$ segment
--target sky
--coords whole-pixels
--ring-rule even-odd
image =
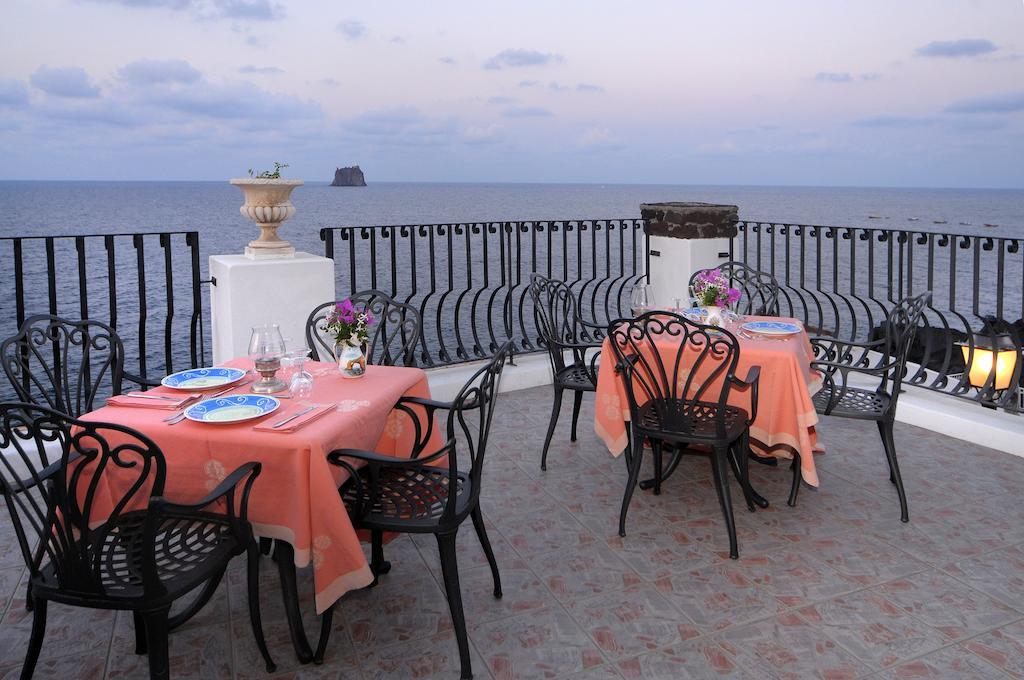
[[[5,0],[0,55],[0,179],[224,180],[286,162],[288,176],[328,182],[337,166],[360,164],[369,181],[559,182],[1024,188],[1024,0],[529,0],[324,2],[275,0]]]

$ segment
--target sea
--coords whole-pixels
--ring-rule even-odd
[[[323,255],[320,229],[327,227],[435,224],[439,223],[640,218],[639,204],[669,201],[695,201],[737,205],[740,219],[765,222],[903,229],[1024,239],[1024,190],[743,186],[372,182],[367,187],[331,187],[325,182],[308,182],[291,195],[298,212],[278,232],[300,250]],[[15,331],[13,244],[8,237],[119,234],[156,231],[199,231],[201,277],[206,279],[208,255],[240,252],[259,232],[240,212],[241,192],[226,182],[74,181],[0,181],[0,338]],[[168,275],[159,247],[147,246],[145,294],[133,272],[136,254],[130,239],[121,238],[117,246],[118,331],[134,340],[128,352],[138,373],[144,356],[154,372],[188,362],[189,314],[188,254],[182,245]],[[58,314],[78,318],[81,283],[74,243],[68,241],[56,248],[54,286],[58,291]],[[23,254],[27,314],[46,312],[49,286],[43,242],[25,243]],[[82,259],[95,271],[86,277],[89,315],[108,320],[107,257],[102,240],[92,241]],[[971,306],[969,281],[956,290],[957,306]],[[175,311],[171,320],[165,310],[167,282],[173,280]],[[1021,291],[1015,290],[1012,307],[1019,310]],[[169,346],[162,341],[164,330],[175,339]],[[439,328],[433,333],[447,338],[451,329]],[[135,346],[141,338],[150,340],[145,347]],[[200,332],[209,341],[209,327]],[[1022,281],[1015,273],[1006,280]]]

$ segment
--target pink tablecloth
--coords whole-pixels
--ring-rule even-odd
[[[394,455],[408,455],[414,435],[409,416],[392,408],[402,395],[429,397],[429,385],[422,369],[369,366],[363,379],[344,380],[332,364],[312,363],[307,366],[316,376],[310,402],[336,404],[336,410],[290,433],[254,431],[254,422],[283,418],[306,405],[294,399],[284,399],[278,411],[260,421],[225,425],[185,421],[171,426],[162,421],[170,412],[158,409],[106,406],[86,415],[84,419],[123,424],[149,436],[163,450],[168,469],[165,496],[177,502],[193,502],[203,497],[234,469],[250,460],[262,463],[262,471],[253,488],[249,506],[249,517],[258,536],[285,540],[294,547],[296,566],[303,567],[313,563],[317,613],[322,612],[348,591],[368,585],[373,579],[356,534],[337,491],[340,472],[326,462],[326,454],[335,448],[361,448]],[[248,368],[252,361],[238,360],[225,364]],[[150,394],[171,393],[161,387]],[[250,389],[245,385],[236,391],[243,394]]]
[[[795,450],[800,454],[803,480],[816,487],[818,483],[813,454],[824,450],[817,443],[816,426],[818,418],[810,395],[820,387],[820,377],[809,368],[813,353],[805,332],[798,337],[784,340],[769,338],[749,338],[739,335],[740,355],[736,375],[743,380],[752,366],[761,366],[757,417],[751,426],[751,444],[755,454],[791,459]],[[626,422],[631,418],[625,388],[614,369],[615,353],[607,339],[602,348],[599,370],[595,416],[595,430],[615,457],[621,455],[627,444]],[[734,389],[729,402],[749,410],[749,394]],[[655,343],[667,358],[674,356],[677,339],[667,339]]]

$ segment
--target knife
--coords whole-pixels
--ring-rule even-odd
[[[174,401],[176,402],[181,400],[181,398],[164,395],[154,395],[138,392],[126,394],[123,396],[130,398],[155,399],[160,400]]]
[[[291,422],[297,418],[310,412],[316,409],[316,406],[308,406],[291,416],[274,423],[271,427],[271,429],[276,429],[285,425]]]

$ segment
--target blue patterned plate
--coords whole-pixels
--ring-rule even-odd
[[[268,396],[246,394],[248,395],[235,395],[205,400],[187,408],[184,413],[186,418],[193,421],[207,423],[235,423],[245,421],[264,416],[276,410],[280,405],[279,400]]]
[[[237,368],[215,367],[183,370],[165,377],[161,380],[161,385],[173,389],[193,391],[225,386],[239,381],[246,375],[246,371]]]
[[[745,330],[751,333],[764,335],[779,336],[797,334],[803,330],[799,325],[790,322],[774,321],[754,321],[742,324],[741,329]]]

